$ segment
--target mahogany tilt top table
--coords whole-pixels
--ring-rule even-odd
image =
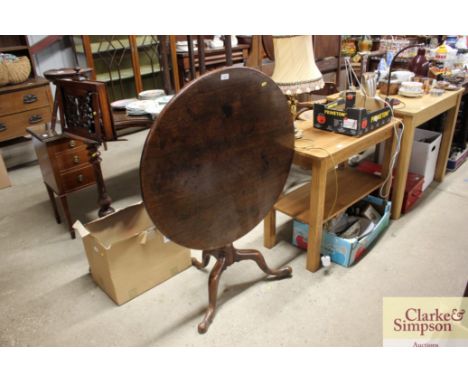
[[[294,133],[291,115],[286,99],[273,80],[257,70],[231,67],[217,70],[204,75],[189,84],[168,103],[150,130],[142,154],[140,171],[141,187],[144,204],[156,227],[169,239],[186,247],[203,250],[203,262],[193,259],[193,264],[199,268],[207,266],[211,255],[217,259],[209,278],[209,305],[204,319],[198,327],[200,333],[206,332],[214,317],[219,279],[221,274],[227,267],[235,262],[246,259],[254,260],[266,274],[282,277],[290,276],[291,267],[271,271],[260,252],[253,250],[236,250],[232,243],[247,233],[262,221],[280,195],[288,175],[294,152]]]

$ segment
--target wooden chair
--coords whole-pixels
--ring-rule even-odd
[[[199,35],[188,35],[186,36],[170,36],[170,49],[173,71],[173,81],[175,85],[176,93],[182,87],[185,81],[184,74],[180,72],[180,69],[174,69],[178,67],[177,60],[177,54],[176,45],[177,41],[187,41],[189,66],[189,81],[192,81],[207,71],[206,60],[205,38],[211,36]],[[234,61],[233,56],[233,49],[230,35],[224,35],[224,54],[225,58],[219,56],[218,60],[222,63],[224,59],[227,66],[232,66]],[[197,41],[196,47],[195,46],[195,41]]]
[[[326,80],[326,82],[331,82],[335,84],[338,89],[340,86],[340,78],[343,62],[341,51],[341,45],[342,39],[340,35],[313,35],[314,54],[316,62],[319,69],[325,78],[329,74],[334,74],[334,80]]]

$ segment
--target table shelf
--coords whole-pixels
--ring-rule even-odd
[[[294,164],[311,169],[312,181],[280,198],[266,217],[264,223],[264,246],[271,249],[276,243],[276,211],[281,212],[311,227],[308,240],[306,267],[309,271],[316,272],[320,267],[320,252],[323,228],[323,224],[364,198],[384,184],[386,171],[390,166],[390,161],[396,147],[396,139],[394,126],[399,120],[394,120],[383,126],[358,138],[321,130],[313,127],[312,120],[297,123],[298,128],[303,131],[303,138],[296,140]],[[382,176],[360,172],[353,168],[347,167],[340,167],[335,171],[336,165],[348,161],[346,159],[380,143],[385,143],[384,152],[384,170]],[[387,185],[386,190],[391,186]]]
[[[326,192],[323,223],[331,219],[381,186],[384,181],[381,177],[366,173],[351,168],[337,169],[338,193],[335,204],[336,186],[335,175],[333,170],[328,173]],[[279,211],[300,221],[307,224],[309,223],[310,182],[283,196],[274,206],[275,210]]]

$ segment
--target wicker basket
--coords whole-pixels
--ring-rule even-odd
[[[14,61],[10,62],[4,62],[4,64],[8,70],[8,75],[9,83],[13,84],[17,84],[25,81],[28,79],[31,72],[31,65],[28,57],[24,56],[22,57],[18,57],[18,59]]]
[[[3,86],[9,83],[8,70],[7,66],[2,62],[0,62],[0,86]]]

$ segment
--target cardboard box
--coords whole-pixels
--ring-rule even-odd
[[[348,267],[353,264],[363,256],[374,242],[389,225],[390,218],[391,202],[370,195],[363,199],[371,204],[383,215],[371,233],[360,240],[356,239],[345,239],[340,237],[333,233],[328,232],[324,229],[322,234],[321,251],[321,255],[329,255],[332,261],[343,266]],[[292,241],[293,245],[306,250],[309,231],[308,225],[298,221],[294,220],[293,225],[293,236]]]
[[[119,306],[188,268],[191,264],[190,250],[174,243],[165,238],[155,227],[141,202],[84,225],[77,221],[73,227],[77,229],[82,238],[93,279]]]
[[[314,104],[314,127],[320,129],[339,133],[352,136],[361,136],[382,126],[391,121],[392,115],[390,108],[380,101],[369,98],[365,99],[360,93],[347,92],[346,99],[340,98],[335,101],[325,104]]]
[[[412,152],[410,161],[409,170],[414,173],[420,174],[425,177],[422,189],[423,191],[431,184],[434,178],[437,160],[441,142],[441,133],[415,128],[415,133]],[[419,141],[422,139],[430,139],[435,138],[429,143]]]
[[[422,191],[424,191],[432,182],[434,178],[438,155],[441,142],[442,134],[437,132],[416,128],[414,138],[412,151],[409,168],[409,171],[420,175],[424,177],[424,181]],[[379,155],[379,162],[383,163],[383,150],[380,150]],[[432,139],[431,143],[421,142],[422,139]]]
[[[468,157],[468,147],[455,158],[457,159],[453,159],[449,157],[447,163],[447,171],[448,171],[452,172],[456,170],[465,162]]]
[[[2,152],[0,150],[0,189],[6,188],[11,186],[11,182],[9,178],[5,164],[3,160]]]

